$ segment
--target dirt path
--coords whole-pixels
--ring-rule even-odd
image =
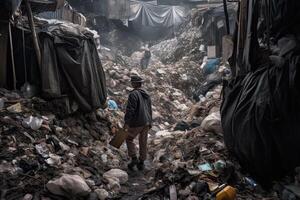
[[[137,171],[139,170],[133,171],[128,171],[129,178],[127,186],[128,186],[128,193],[124,195],[121,199],[124,200],[136,200],[140,198],[151,186],[151,175],[152,177],[154,172],[153,169],[151,167],[151,163],[148,161],[147,160],[145,164],[147,169],[148,170],[142,171]]]

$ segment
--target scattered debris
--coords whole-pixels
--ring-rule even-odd
[[[46,186],[48,190],[52,193],[57,195],[66,197],[70,199],[71,199],[77,196],[88,196],[91,191],[91,190],[84,180],[84,179],[77,175],[73,175],[63,174],[60,178],[49,181]]]

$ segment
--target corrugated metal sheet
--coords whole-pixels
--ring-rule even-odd
[[[104,16],[110,19],[118,19],[125,20],[129,18],[130,12],[130,0],[69,0],[68,2],[77,10],[83,13],[90,14],[94,16]]]
[[[86,18],[81,14],[76,11],[67,3],[65,3],[65,5],[61,8],[53,12],[44,12],[39,14],[38,16],[47,19],[56,19],[63,20],[67,21],[84,26],[86,25]]]
[[[35,12],[54,11],[64,6],[65,2],[65,0],[30,0],[30,3],[32,7],[32,10]]]

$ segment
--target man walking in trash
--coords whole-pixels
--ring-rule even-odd
[[[132,161],[128,165],[129,170],[133,170],[135,166],[140,170],[144,170],[144,162],[147,157],[147,146],[148,132],[151,127],[152,123],[152,114],[151,99],[149,95],[142,89],[142,85],[144,81],[141,77],[135,75],[131,77],[131,84],[134,89],[130,92],[127,105],[125,117],[125,130],[128,131],[128,136],[126,140],[128,150],[128,154]],[[136,147],[134,143],[134,139],[139,135],[139,160],[137,157]]]
[[[141,68],[142,70],[147,69],[151,58],[151,53],[149,47],[148,49],[148,44],[143,48],[142,49],[144,50],[144,54],[141,60]]]

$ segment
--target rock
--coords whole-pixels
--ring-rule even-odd
[[[128,176],[127,172],[124,171],[120,169],[112,169],[108,171],[103,174],[103,177],[108,180],[112,178],[115,179],[115,178],[118,179],[120,184],[125,184],[128,180]]]
[[[105,179],[108,181],[108,189],[112,190],[116,192],[119,192],[121,189],[120,180],[118,178],[114,177],[110,177]]]
[[[220,133],[222,133],[221,119],[220,112],[215,112],[209,115],[202,121],[201,126],[205,131],[208,131],[219,134]]]
[[[181,196],[187,197],[191,192],[190,190],[186,189],[184,190],[179,190],[178,194]]]
[[[187,198],[185,199],[188,200],[198,200],[200,199],[196,196],[192,196],[194,195],[190,196]]]
[[[62,150],[65,151],[70,151],[70,147],[67,145],[61,142],[59,142],[59,144]]]
[[[114,166],[120,166],[120,161],[118,159],[114,159],[111,161],[111,165]]]
[[[108,198],[109,197],[109,193],[104,189],[96,189],[95,192],[97,195],[99,200],[104,200]]]
[[[80,153],[85,156],[87,156],[89,152],[90,148],[88,147],[81,147],[80,149]]]
[[[92,193],[90,193],[88,200],[98,200],[99,199],[97,194],[94,192]]]
[[[29,194],[26,194],[23,198],[23,200],[32,200],[33,199],[33,195]]]
[[[54,194],[66,197],[82,196],[83,197],[88,195],[91,191],[90,187],[87,184],[83,178],[77,175],[74,175],[64,174],[59,178],[55,179],[48,182],[46,186],[49,191]]]
[[[92,187],[96,185],[95,183],[96,182],[90,179],[87,179],[86,182],[88,185],[88,186],[92,188]]]

